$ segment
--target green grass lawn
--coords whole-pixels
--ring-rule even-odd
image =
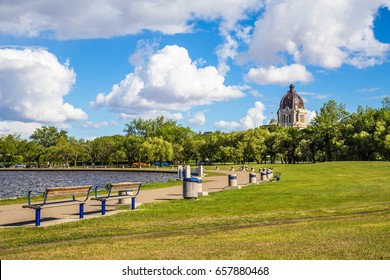
[[[267,259],[390,259],[390,162],[336,162],[328,163],[285,165],[273,165],[274,171],[282,171],[281,182],[265,183],[244,188],[240,190],[231,190],[212,194],[195,201],[181,200],[143,205],[136,211],[126,211],[110,216],[39,228],[0,228],[0,259],[7,259]]]

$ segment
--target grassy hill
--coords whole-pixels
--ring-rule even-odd
[[[7,259],[390,259],[390,162],[335,162],[329,163],[287,165],[273,165],[274,171],[282,172],[282,181],[273,183],[264,183],[239,190],[231,190],[212,194],[195,201],[183,200],[150,204],[141,206],[138,211],[126,211],[116,215],[40,228],[0,228],[0,259]]]

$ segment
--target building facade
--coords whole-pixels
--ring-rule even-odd
[[[295,90],[294,85],[290,84],[290,89],[282,98],[280,102],[280,106],[278,112],[278,125],[285,127],[294,127],[299,129],[303,129],[307,127],[307,112],[304,107],[304,103],[303,100]]]

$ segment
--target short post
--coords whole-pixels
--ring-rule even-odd
[[[215,170],[219,170],[219,166],[216,166]]]
[[[118,204],[130,204],[130,198],[121,198],[119,199],[118,200]],[[133,193],[130,191],[119,191],[118,194],[120,196],[122,196],[130,193],[131,194]]]
[[[204,171],[203,173],[204,169],[203,165],[199,165],[198,168],[197,173],[198,171],[198,176],[200,177],[204,177]]]
[[[132,197],[131,200],[131,210],[135,210],[136,206],[136,197]]]
[[[235,171],[234,166],[231,166],[230,172],[231,171]]]
[[[184,171],[185,169],[185,173],[184,178],[191,178],[191,167],[192,166],[188,165],[186,167],[185,165]]]
[[[269,180],[270,178],[270,173],[269,169],[266,169],[266,179]]]
[[[202,178],[200,177],[196,178],[199,180],[197,181],[198,187],[198,196],[208,196],[208,192],[204,191],[203,190]]]
[[[178,165],[177,170],[178,179],[181,180],[183,179],[183,175],[182,177],[183,173],[183,169],[182,165]]]
[[[253,167],[251,167],[251,173],[255,172],[255,168]]]
[[[249,174],[249,183],[252,184],[256,184],[256,173],[252,172],[250,173]]]

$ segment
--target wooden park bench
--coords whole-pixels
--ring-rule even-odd
[[[56,187],[48,188],[42,193],[34,191],[29,191],[28,196],[28,204],[21,207],[26,208],[35,209],[35,225],[39,227],[41,220],[41,209],[47,208],[67,206],[74,205],[79,205],[79,217],[80,219],[84,218],[84,206],[89,196],[92,186],[70,186],[68,187]],[[35,194],[41,194],[44,200],[36,203],[31,203],[31,196]],[[50,200],[53,198],[59,198],[55,200]],[[80,196],[80,198],[76,198],[76,195]]]
[[[106,210],[106,201],[117,200],[119,204],[123,204],[127,199],[131,199],[131,209],[135,211],[136,205],[135,207],[136,199],[137,195],[139,194],[142,183],[140,182],[123,182],[121,183],[114,183],[116,184],[109,183],[104,187],[99,186],[95,187],[95,197],[91,198],[92,200],[96,200],[101,202],[101,214],[105,216]],[[99,195],[99,190],[104,189],[108,192],[105,194]]]

